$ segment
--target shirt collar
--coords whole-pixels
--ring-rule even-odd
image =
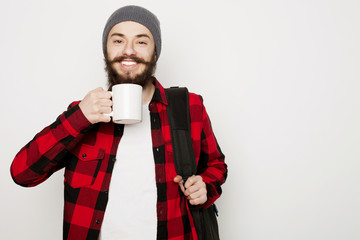
[[[168,105],[167,99],[166,98],[165,91],[163,87],[160,83],[156,78],[154,78],[153,83],[155,86],[155,91],[152,98],[151,102],[160,102],[166,105]]]

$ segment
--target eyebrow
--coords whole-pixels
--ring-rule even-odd
[[[112,33],[110,37],[116,36],[125,37],[125,35],[121,33]],[[146,37],[150,39],[151,39],[149,35],[145,34],[139,34],[135,36],[138,38],[142,37]]]

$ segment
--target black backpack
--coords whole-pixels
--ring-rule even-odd
[[[196,175],[197,171],[195,156],[192,144],[191,133],[191,124],[189,106],[189,94],[187,88],[172,87],[164,90],[168,101],[167,113],[170,127],[173,151],[175,168],[178,175],[182,176],[182,177],[185,182],[189,176]],[[189,204],[190,209],[193,217],[195,226],[199,240],[219,240],[219,235],[217,219],[217,209],[214,203],[208,208],[201,208]]]

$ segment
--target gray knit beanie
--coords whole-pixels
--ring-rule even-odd
[[[120,8],[113,13],[109,18],[106,24],[103,32],[103,36],[102,40],[104,57],[106,54],[106,47],[108,34],[115,25],[121,22],[128,21],[133,21],[141,24],[145,26],[152,33],[155,43],[156,59],[158,60],[161,50],[161,36],[160,23],[156,16],[152,13],[146,9],[138,6],[131,5]]]

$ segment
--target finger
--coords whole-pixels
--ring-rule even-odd
[[[185,195],[188,196],[191,194],[196,192],[202,189],[206,191],[206,184],[202,181],[202,177],[198,176],[200,177],[194,178],[193,177],[194,183],[190,187],[186,188]]]
[[[180,183],[182,181],[182,177],[179,175],[178,175],[172,180],[176,183]]]
[[[102,88],[103,87],[99,87],[97,88],[92,90],[87,94],[96,94],[101,93],[99,94],[106,93],[111,96],[111,94],[107,91]]]
[[[110,107],[101,107],[100,110],[101,113],[104,114],[110,114],[112,112],[112,108]]]
[[[99,99],[97,100],[104,99],[109,99],[110,101],[111,97],[111,94],[109,92],[102,90],[104,91],[100,91],[92,92],[91,95],[94,99]]]
[[[179,184],[180,188],[185,195],[185,189],[183,183],[182,179],[183,180],[181,176],[177,175],[173,180],[174,182]]]
[[[89,92],[100,92],[105,90],[101,87],[99,87],[95,89]]]
[[[105,91],[104,88],[100,87],[99,87],[94,90],[96,91]]]
[[[197,198],[193,200],[191,200],[188,202],[192,205],[199,205],[204,204],[207,200],[207,196],[202,196],[199,198]]]
[[[184,194],[187,196],[189,196],[194,193],[200,190],[200,186],[194,185],[192,186],[191,186],[187,188],[186,189]]]
[[[113,104],[111,100],[110,99],[106,99],[102,98],[104,99],[99,99],[98,102],[98,104],[102,106],[103,107],[111,107]]]
[[[106,91],[101,87],[99,87],[95,89],[87,93],[89,94],[86,95],[92,96],[96,96],[96,95],[101,93]]]
[[[180,188],[182,191],[185,196],[185,188],[182,181],[179,183]]]
[[[203,191],[205,190],[206,192],[206,187],[205,183],[201,181],[202,182],[197,182],[193,185],[188,188],[186,188],[186,190],[184,194],[187,196],[188,196],[199,191]]]
[[[194,174],[193,176],[189,177],[186,182],[185,185],[185,187],[186,189],[190,187],[196,183],[196,182],[201,181],[202,181],[202,177],[198,175],[195,176]]]
[[[192,193],[187,196],[188,200],[193,200],[199,198],[203,197],[201,196],[206,196],[207,191],[205,190],[207,189],[202,188],[200,189],[199,190]]]
[[[111,99],[112,97],[111,93],[107,91],[102,91],[104,92],[100,92],[101,97],[107,99]]]
[[[194,184],[195,180],[194,182],[194,176],[192,176],[188,178],[184,185],[185,188],[187,189]]]
[[[110,116],[105,114],[101,114],[98,118],[98,122],[110,122],[111,121],[111,117]]]

